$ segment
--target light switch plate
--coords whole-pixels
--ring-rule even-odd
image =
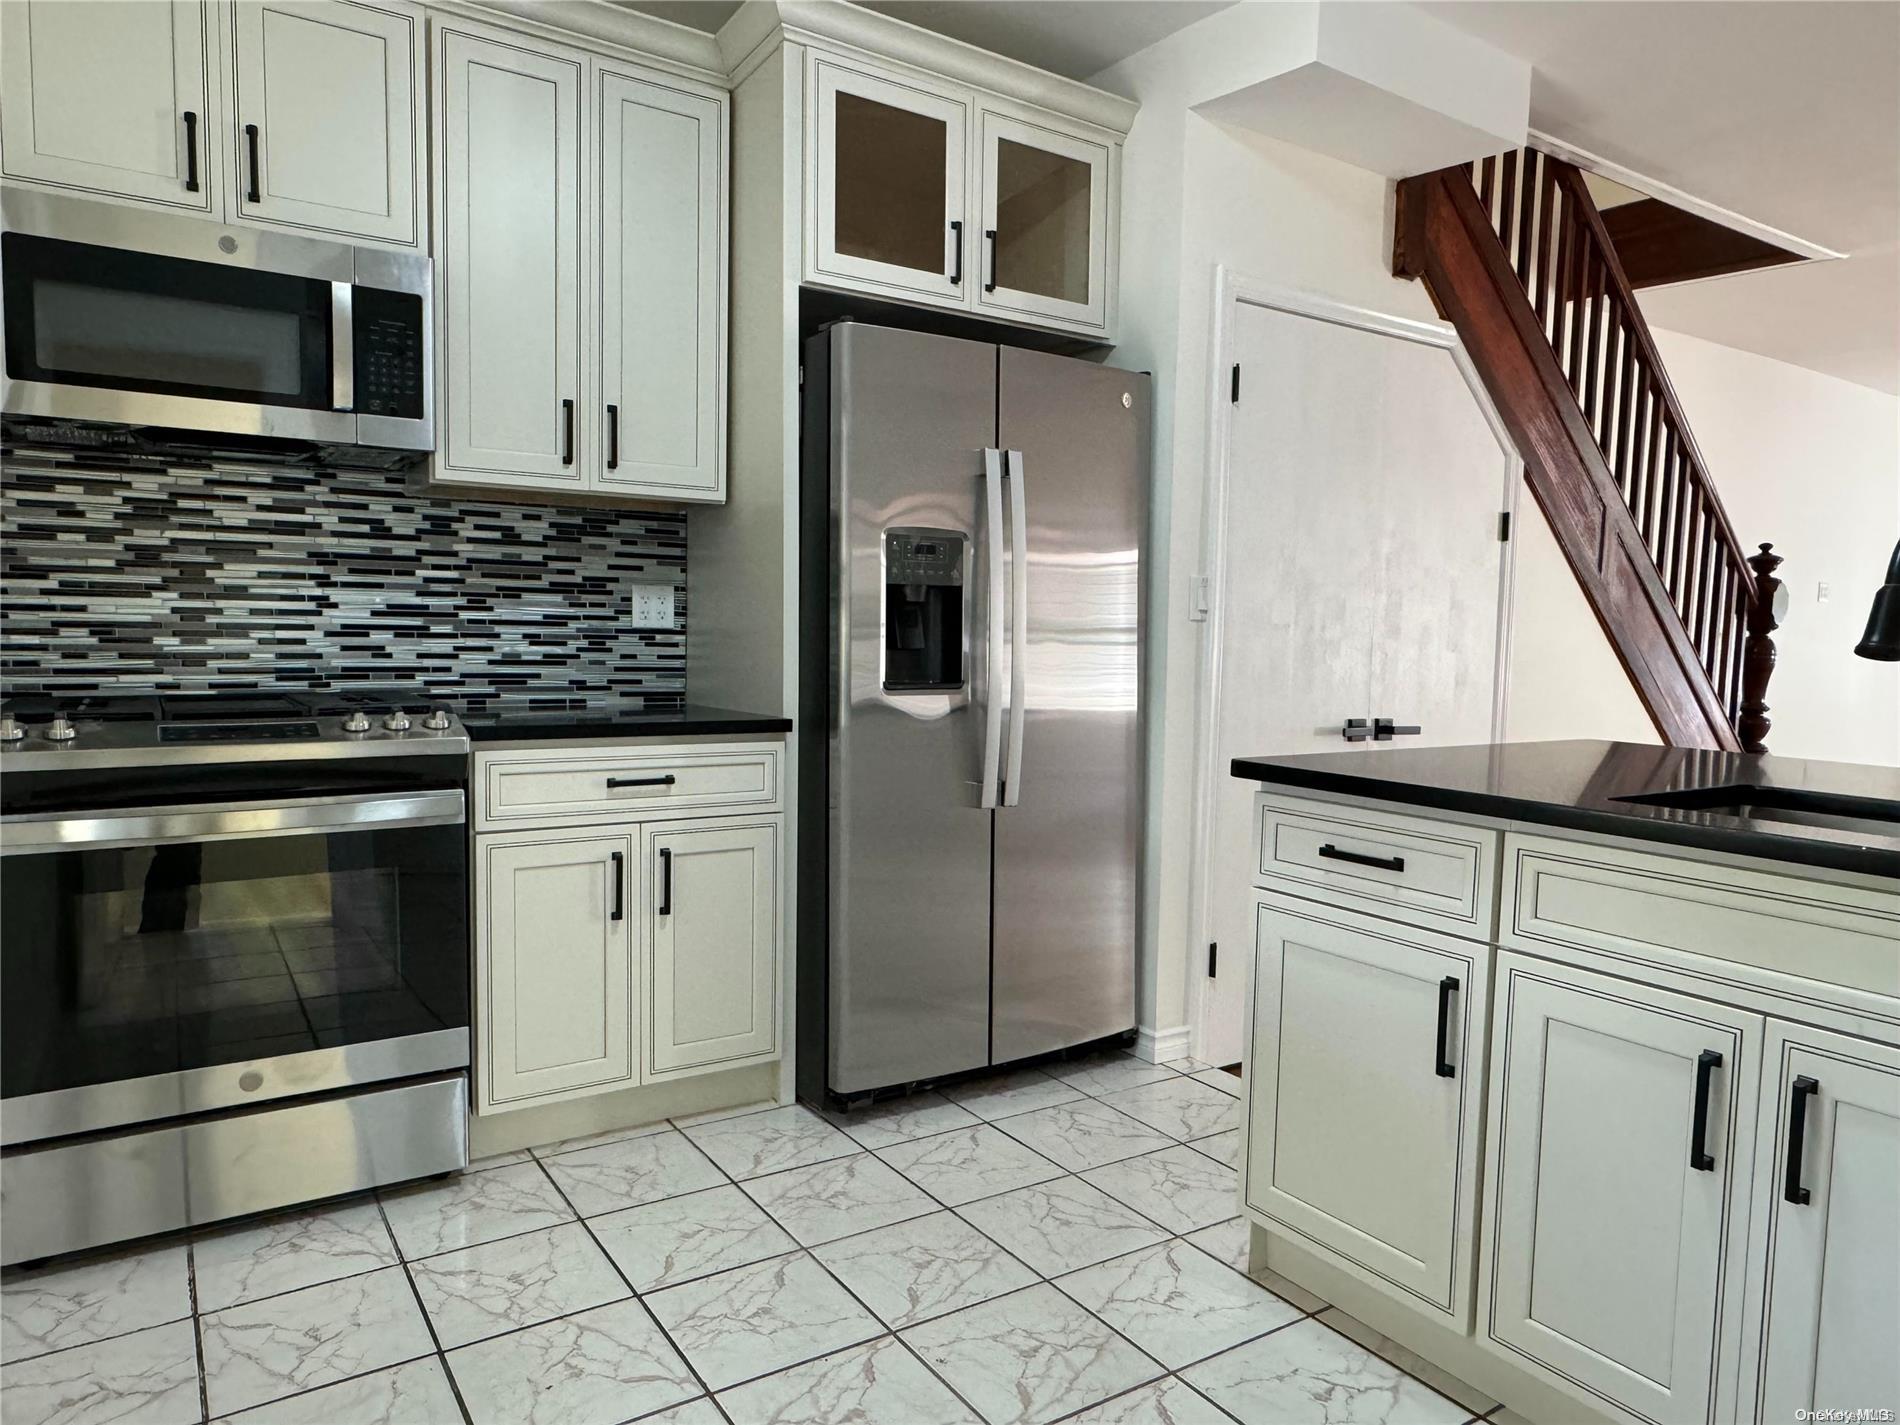
[[[632,620],[636,626],[644,628],[672,628],[675,617],[674,589],[669,585],[635,584],[631,586]]]

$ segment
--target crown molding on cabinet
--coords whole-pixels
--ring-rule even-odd
[[[717,35],[717,44],[734,83],[740,82],[775,39],[812,43],[824,48],[846,47],[1000,95],[1106,131],[1119,138],[1127,135],[1140,105],[1133,101],[928,31],[910,23],[839,0],[746,0]]]
[[[630,61],[726,89],[730,87],[729,70],[715,36],[603,0],[427,0],[431,11],[503,24],[509,28],[560,43],[585,42],[591,46],[609,46]]]

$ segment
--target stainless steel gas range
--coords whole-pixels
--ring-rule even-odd
[[[15,698],[0,708],[0,1189],[7,1229],[0,1257],[9,1264],[464,1167],[469,1026],[467,734],[456,717],[403,691]]]

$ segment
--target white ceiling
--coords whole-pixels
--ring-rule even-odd
[[[1641,303],[1651,322],[1900,394],[1900,3],[1751,3],[1747,0],[1638,0],[1614,5],[1581,0],[1433,0],[1420,8],[1534,65],[1532,126],[1716,205],[1849,255],[1846,260],[1772,269],[1644,292]]]
[[[863,0],[866,7],[961,41],[1074,79],[1085,79],[1198,20],[1228,7],[1235,0]],[[631,8],[709,32],[715,32],[738,7],[738,0],[619,0]]]

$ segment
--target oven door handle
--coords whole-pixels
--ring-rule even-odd
[[[201,805],[143,807],[92,812],[35,813],[0,817],[0,856],[43,854],[66,850],[145,846],[246,838],[328,834],[341,831],[456,825],[466,821],[464,793],[457,788],[396,795],[348,795]]]

